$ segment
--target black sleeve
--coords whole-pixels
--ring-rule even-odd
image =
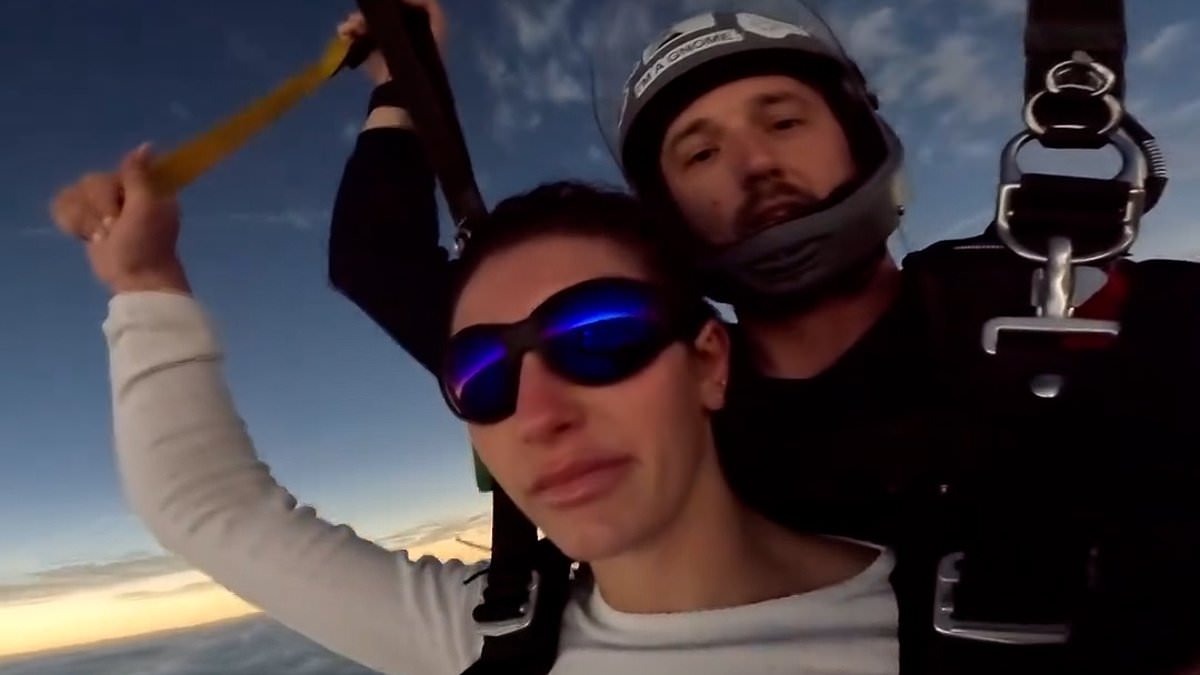
[[[334,287],[364,311],[425,368],[436,373],[448,323],[450,285],[454,263],[439,242],[438,217],[434,174],[413,131],[400,128],[378,128],[362,131],[344,171],[333,209],[328,256],[330,281]]]

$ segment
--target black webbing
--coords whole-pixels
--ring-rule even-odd
[[[484,593],[484,602],[474,610],[474,620],[484,622],[492,622],[512,618],[519,614],[521,608],[528,600],[531,575],[535,565],[535,555],[538,538],[536,528],[519,510],[503,490],[498,485],[491,490],[493,498],[491,560],[487,574],[488,583]]]
[[[465,140],[456,112],[452,91],[424,10],[409,7],[394,0],[356,0],[368,24],[372,40],[377,43],[393,78],[405,83],[406,99],[403,106],[413,118],[417,133],[437,176],[451,215],[460,229],[459,235],[469,233],[469,224],[486,213],[486,208],[477,186]]]
[[[1025,245],[1039,251],[1049,251],[1048,239],[1053,236],[1065,236],[1071,240],[1075,254],[1080,256],[1104,250],[1120,239],[1124,225],[1126,207],[1129,200],[1130,184],[1117,180],[1035,173],[1022,175],[1020,187],[1013,195],[1010,222],[1013,235]]]
[[[1125,61],[1127,46],[1124,0],[1029,0],[1024,38],[1026,61],[1025,92],[1027,100],[1043,89],[1047,71],[1059,62],[1070,60],[1075,51],[1082,50],[1114,72],[1117,77],[1116,87],[1112,93],[1119,99],[1124,99]]]

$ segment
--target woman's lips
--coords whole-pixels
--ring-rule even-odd
[[[572,508],[598,499],[612,492],[624,477],[633,462],[627,456],[576,461],[545,475],[536,481],[531,492],[534,498],[554,508]]]

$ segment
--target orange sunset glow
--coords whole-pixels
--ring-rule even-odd
[[[39,602],[0,604],[0,659],[21,655],[27,655],[194,626],[256,613],[257,609],[216,585],[200,572],[188,571],[108,587],[103,589],[63,595]],[[481,525],[439,540],[406,547],[412,558],[430,554],[443,560],[456,559],[472,563],[488,556],[484,548],[490,543],[490,525]]]

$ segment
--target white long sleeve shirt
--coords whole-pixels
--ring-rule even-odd
[[[109,345],[117,460],[129,504],[161,544],[283,624],[331,650],[381,672],[398,675],[455,675],[477,660],[483,642],[471,622],[471,609],[480,602],[484,577],[464,583],[480,566],[425,558],[413,562],[405,552],[391,552],[357,536],[349,527],[324,521],[280,486],[257,456],[222,374],[222,352],[206,313],[192,297],[164,293],[130,293],[113,297],[104,329]],[[767,675],[884,675],[898,672],[897,611],[889,581],[893,558],[886,551],[865,571],[844,583],[812,592],[730,609],[658,615],[630,615],[613,610],[593,589],[578,588],[565,612],[560,655],[553,675]]]

